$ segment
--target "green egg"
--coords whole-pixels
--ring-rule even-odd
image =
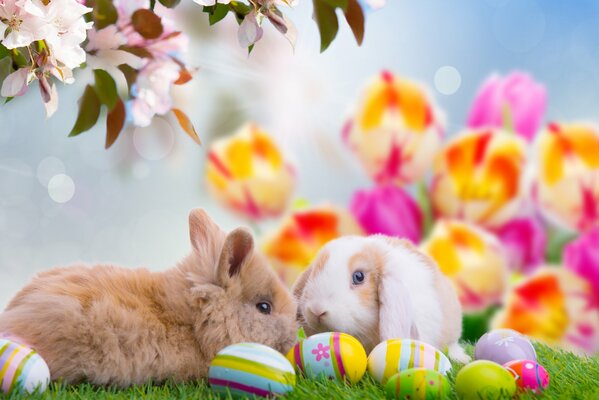
[[[463,367],[457,375],[455,387],[460,398],[466,400],[488,400],[511,399],[514,395],[516,391],[516,385],[515,380],[511,373],[500,365],[491,361],[485,360],[477,360]]]
[[[450,394],[450,387],[447,378],[438,372],[422,368],[412,368],[400,372],[390,377],[385,386],[387,398],[394,399],[426,400],[443,399]]]

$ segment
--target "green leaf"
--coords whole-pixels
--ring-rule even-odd
[[[91,85],[87,85],[83,94],[79,101],[79,110],[76,122],[71,131],[68,137],[76,136],[83,132],[88,130],[95,125],[99,117],[101,104],[99,99],[95,91]]]
[[[116,23],[118,18],[118,14],[116,8],[111,0],[95,0],[92,13],[94,24],[94,28],[98,30],[102,29],[112,24]]]
[[[10,55],[10,51],[1,43],[0,44],[0,59],[2,59]]]
[[[0,86],[1,88],[2,84],[8,75],[9,75],[13,72],[12,63],[12,59],[9,57],[5,57],[0,59]]]
[[[201,141],[192,123],[186,114],[182,111],[172,107],[172,111],[175,115],[179,123],[182,128],[197,144],[201,145]]]
[[[157,0],[150,0],[150,10],[152,10],[153,11],[155,7],[156,1]]]
[[[562,263],[562,258],[564,249],[568,243],[569,243],[578,237],[577,233],[568,232],[555,228],[554,229],[550,229],[547,233],[548,238],[547,242],[546,253],[546,260],[551,264],[558,265]]]
[[[131,22],[135,30],[143,37],[147,39],[157,39],[162,35],[163,31],[163,27],[161,22],[161,18],[152,11],[148,9],[138,9],[132,14],[131,18]]]
[[[209,23],[211,26],[215,24],[225,18],[229,11],[230,10],[228,5],[220,3],[217,3],[214,8],[212,12],[209,15]]]
[[[122,64],[118,66],[118,68],[123,74],[124,75],[128,85],[129,91],[130,93],[132,87],[135,83],[137,79],[138,73],[139,72],[132,67],[127,64]]]
[[[333,8],[340,8],[344,11],[346,11],[348,7],[349,0],[322,0],[325,2]]]
[[[301,327],[298,329],[297,336],[298,341],[306,340],[307,336],[303,327]]]
[[[321,52],[324,52],[335,38],[339,28],[337,16],[334,7],[324,0],[313,0],[314,8],[314,16],[320,33],[321,43]]]
[[[19,68],[29,66],[30,64],[27,58],[24,54],[24,53],[17,49],[13,49],[11,50],[12,54],[12,58],[13,60]]]
[[[121,45],[118,50],[122,50],[130,53],[136,56],[143,58],[153,58],[153,56],[151,52],[145,48],[141,47],[136,47],[132,46]]]
[[[98,97],[102,104],[105,104],[109,110],[113,109],[117,103],[119,99],[117,91],[117,87],[115,82],[113,78],[105,71],[100,69],[94,69],[95,85],[95,90]]]
[[[345,12],[345,16],[346,20],[351,28],[358,45],[362,44],[364,36],[365,24],[365,20],[363,11],[361,6],[357,0],[349,0],[347,8]]]
[[[106,125],[106,137],[105,148],[107,149],[111,147],[117,139],[124,126],[125,122],[126,112],[124,104],[122,100],[117,96],[117,101],[115,107],[107,114]]]
[[[177,6],[180,2],[180,0],[159,0],[159,2],[163,5],[168,8],[173,8]]]

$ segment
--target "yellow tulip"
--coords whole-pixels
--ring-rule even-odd
[[[475,226],[462,221],[446,220],[438,220],[433,229],[431,234],[421,247],[423,251],[435,260],[444,274],[451,280],[456,290],[464,311],[473,312],[480,311],[491,305],[499,304],[507,287],[507,264],[503,250],[496,238],[491,234]]]
[[[272,263],[284,282],[291,286],[299,276],[308,266],[317,254],[321,247],[329,241],[344,235],[359,235],[364,234],[360,226],[349,212],[335,207],[327,206],[320,206],[295,211],[286,217],[275,231],[267,236],[263,244],[263,250]]]
[[[209,191],[214,195],[216,199],[235,211],[251,219],[258,219],[270,216],[277,216],[284,212],[291,198],[295,182],[295,172],[289,163],[285,161],[281,152],[270,137],[255,124],[247,124],[231,136],[214,142],[208,153],[206,175]]]
[[[395,76],[386,71],[375,77],[367,86],[364,93],[360,99],[357,111],[346,125],[343,131],[344,140],[355,153],[368,173],[377,183],[384,184],[390,183],[403,184],[417,181],[424,176],[433,160],[434,155],[440,144],[443,134],[443,126],[439,112],[435,110],[425,91],[415,83]]]
[[[593,293],[589,282],[570,271],[564,268],[547,267],[540,269],[533,275],[513,287],[508,296],[504,309],[497,315],[492,324],[494,328],[510,328],[551,345],[555,345],[577,353],[591,355],[599,353],[599,307],[594,300]]]
[[[599,225],[599,132],[591,126],[580,124],[564,124],[552,123],[539,136],[535,144],[534,172],[535,184],[534,192],[537,203],[548,218],[567,228],[584,231]]]
[[[431,190],[433,206],[436,212],[443,217],[462,219],[483,226],[491,228],[499,227],[517,215],[526,196],[526,186],[523,179],[527,155],[526,141],[518,136],[496,129],[477,129],[464,132],[453,139],[442,149],[435,163],[434,173]]]

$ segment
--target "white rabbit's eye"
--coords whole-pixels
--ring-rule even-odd
[[[363,283],[365,278],[365,274],[361,271],[357,271],[352,274],[352,281],[354,285],[359,285]]]
[[[256,308],[259,309],[257,310],[264,314],[271,314],[272,308],[271,304],[267,302],[260,302],[256,304]]]

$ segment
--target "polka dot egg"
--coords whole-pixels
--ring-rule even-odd
[[[283,355],[270,347],[254,343],[240,343],[228,346],[221,350],[211,362],[208,375],[210,386],[217,392],[225,394],[229,392],[234,396],[244,397],[256,395],[265,397],[284,394],[293,390],[296,380],[294,368]]]
[[[504,364],[504,367],[515,377],[518,388],[531,390],[535,392],[539,392],[546,388],[549,384],[549,375],[545,368],[534,360],[515,360]]]
[[[347,380],[354,383],[359,381],[365,373],[367,362],[366,352],[360,342],[352,336],[344,333],[328,332],[314,335],[296,344],[287,355],[288,359],[310,378],[315,378],[319,376],[340,380]]]
[[[442,399],[446,398],[450,392],[450,387],[447,378],[438,372],[421,368],[411,368],[391,376],[384,387],[388,398],[395,399],[427,400]]]
[[[391,339],[377,345],[372,351],[368,358],[368,372],[380,383],[385,384],[390,377],[398,372],[412,368],[424,368],[438,372],[444,375],[451,369],[451,364],[448,358],[440,351],[434,347],[426,343],[415,340],[407,339]]]
[[[23,390],[30,393],[34,392],[36,389],[42,392],[46,389],[50,379],[50,373],[47,365],[40,355],[30,348],[10,340],[4,339],[0,339],[0,379],[1,389],[3,393],[8,394],[16,390]]]

